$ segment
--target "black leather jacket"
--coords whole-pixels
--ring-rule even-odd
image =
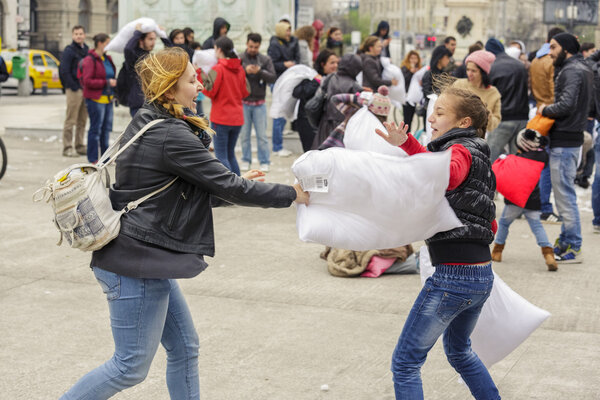
[[[162,117],[166,120],[151,128],[118,157],[116,168],[116,183],[110,192],[113,208],[120,211],[129,201],[135,200],[163,186],[175,177],[179,177],[173,185],[122,216],[120,233],[148,243],[154,244],[175,251],[214,256],[214,239],[211,203],[211,195],[231,203],[249,206],[284,208],[290,206],[296,197],[295,189],[291,186],[246,180],[232,173],[208,151],[208,136],[203,131],[196,135],[189,124],[168,114],[161,106],[146,103],[136,115],[128,127],[121,144],[125,143],[148,122]]]
[[[528,120],[529,105],[528,104],[528,74],[526,68],[522,63],[503,52],[497,55],[489,74],[491,84],[497,88],[501,95],[501,113],[502,121],[519,120]]]
[[[593,75],[589,66],[585,63],[581,54],[577,54],[564,61],[563,65],[556,75],[554,92],[555,102],[544,108],[542,114],[556,120],[549,134],[551,147],[577,147],[583,145],[583,131],[586,127],[593,87]]]

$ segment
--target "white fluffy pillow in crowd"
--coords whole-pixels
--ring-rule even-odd
[[[421,81],[424,75],[428,68],[427,66],[424,66],[412,76],[407,95],[406,100],[410,105],[415,106],[423,99],[422,85]]]
[[[347,123],[343,140],[344,146],[348,149],[372,151],[393,156],[397,156],[406,157],[407,155],[402,149],[391,145],[375,133],[375,128],[387,133],[386,129],[376,116],[370,112],[366,106],[364,106],[352,116]]]
[[[397,108],[402,108],[402,104],[405,102],[406,94],[405,84],[404,77],[400,68],[392,63],[388,57],[381,57],[380,59],[383,67],[382,78],[385,80],[397,79],[398,83],[389,87],[389,97],[392,104]]]
[[[313,79],[317,74],[316,70],[304,65],[294,65],[286,70],[277,80],[273,88],[272,101],[270,112],[270,118],[285,118],[291,121],[294,117],[294,111],[298,100],[292,96],[294,88],[304,79]]]
[[[532,304],[511,289],[498,275],[494,272],[494,283],[490,296],[484,305],[471,337],[472,348],[487,368],[503,359],[515,349],[533,333],[551,314],[547,311]],[[422,246],[420,252],[419,266],[423,285],[426,279],[433,274],[435,270],[431,263],[427,246]]]
[[[193,55],[192,62],[195,68],[201,68],[204,73],[208,74],[214,65],[216,65],[218,60],[215,55],[215,49],[208,49],[206,50],[195,50]]]
[[[130,22],[123,27],[118,33],[109,43],[105,49],[105,51],[124,52],[125,47],[130,39],[132,38],[138,23],[141,24],[140,31],[144,33],[152,32],[156,32],[159,37],[166,38],[167,36],[165,32],[159,28],[158,24],[152,19],[143,17]]]
[[[292,165],[292,171],[304,189],[311,192],[310,206],[299,205],[297,209],[297,229],[301,240],[318,243],[337,248],[359,251],[397,247],[428,238],[439,232],[462,226],[445,198],[449,177],[450,152],[417,154],[411,157],[400,157],[343,148],[332,148],[322,151],[309,151],[302,156]]]

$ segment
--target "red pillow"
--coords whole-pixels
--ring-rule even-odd
[[[544,167],[544,163],[539,161],[528,159],[514,155],[509,155],[498,159],[492,164],[492,169],[496,177],[496,185],[497,191],[503,195],[508,200],[518,206],[523,208],[539,181],[541,173]]]

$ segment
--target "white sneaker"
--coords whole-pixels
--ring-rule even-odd
[[[260,171],[265,172],[269,172],[270,170],[270,165],[268,164],[261,164],[260,167]]]
[[[292,153],[292,152],[286,149],[282,149],[281,151],[275,152],[275,154],[281,157],[287,157],[291,155]]]
[[[242,161],[240,164],[240,170],[243,171],[248,171],[250,168],[250,163],[248,162]]]

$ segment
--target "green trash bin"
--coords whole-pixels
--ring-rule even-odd
[[[26,57],[17,55],[12,58],[12,76],[17,79],[20,80],[24,80],[26,77]]]

